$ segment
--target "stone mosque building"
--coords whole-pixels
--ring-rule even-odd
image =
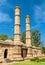
[[[15,18],[14,22],[15,20],[14,27],[14,41],[13,41],[9,39],[10,40],[6,40],[4,41],[0,40],[0,62],[2,62],[7,59],[10,60],[14,61],[18,61],[29,60],[34,57],[42,57],[42,51],[40,47],[36,47],[31,45],[31,40],[30,27],[30,17],[27,15],[25,19],[26,19],[26,44],[22,43],[20,40],[20,8],[17,6],[16,5],[15,12]]]

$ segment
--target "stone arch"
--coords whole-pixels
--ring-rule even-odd
[[[9,49],[5,49],[4,54],[4,58],[7,58],[8,50]]]

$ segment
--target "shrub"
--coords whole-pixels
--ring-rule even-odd
[[[35,61],[39,62],[39,58],[37,57],[33,58],[32,57],[31,61]]]
[[[31,61],[36,61],[37,62],[42,61],[40,62],[45,62],[45,58],[41,58],[35,57],[36,58],[32,58]]]
[[[45,58],[39,58],[39,61],[45,62]]]

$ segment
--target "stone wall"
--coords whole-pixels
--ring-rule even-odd
[[[33,47],[29,47],[22,45],[24,46],[20,45],[5,45],[1,44],[0,47],[0,62],[5,60],[4,55],[5,50],[7,49],[8,50],[7,53],[7,58],[6,59],[17,61],[28,60],[32,59],[31,58],[37,57],[41,58],[42,57],[45,55],[42,56],[41,49],[39,48]],[[22,47],[23,49],[23,54],[22,51]],[[26,57],[22,57],[22,55],[24,56]],[[26,49],[27,49],[27,50],[26,51]]]
[[[13,46],[4,45],[0,45],[0,61],[3,61],[4,59],[4,55],[6,48],[7,50],[7,59],[12,59],[13,50]]]
[[[0,61],[4,61],[5,60],[4,55],[6,48],[7,50],[7,58],[6,59],[18,61],[23,60],[22,56],[21,55],[21,50],[22,46],[18,45],[2,45],[4,44],[0,45]]]

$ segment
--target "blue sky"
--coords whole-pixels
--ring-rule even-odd
[[[41,33],[41,41],[45,42],[45,0],[0,0],[0,34],[6,34],[10,37],[13,37],[14,33],[14,9],[16,6],[17,4],[20,8],[21,12],[20,11],[21,15],[20,13],[21,18],[20,21],[21,25],[21,29],[20,29],[22,34],[23,31],[25,31],[25,26],[26,26],[25,24],[26,20],[25,22],[25,17],[27,14],[31,17],[30,18],[31,23],[30,21],[31,25],[30,23],[31,26],[31,31],[36,29],[40,31]]]

